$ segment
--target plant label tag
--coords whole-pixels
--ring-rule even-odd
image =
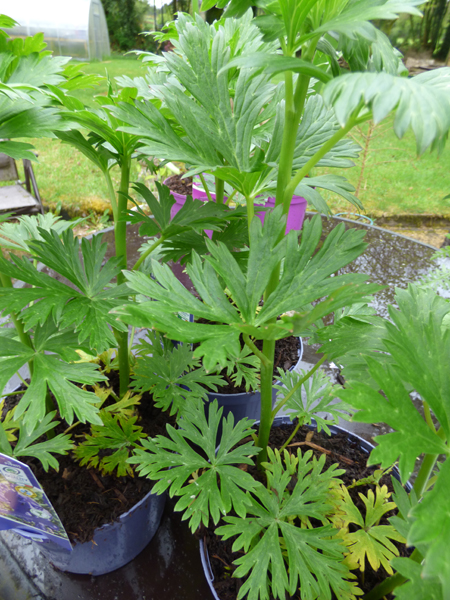
[[[0,453],[0,530],[11,530],[25,537],[37,542],[54,542],[66,550],[72,551],[72,547],[66,532],[57,514],[39,483],[28,466],[15,459]]]

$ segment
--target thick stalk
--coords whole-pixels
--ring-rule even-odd
[[[413,487],[419,501],[421,499],[426,489],[429,480],[436,462],[438,455],[436,454],[426,454],[423,459],[421,466]],[[442,426],[436,434],[443,440],[445,440],[445,434]]]
[[[261,463],[267,461],[267,447],[271,428],[273,420],[272,417],[272,400],[273,378],[273,367],[275,344],[275,340],[264,340],[263,345],[263,353],[266,359],[265,361],[261,361],[261,407],[259,431],[258,439],[256,445],[262,449],[258,455],[257,462],[258,468],[261,468]]]
[[[199,14],[199,4],[198,0],[192,0],[192,4],[193,14],[195,18],[195,15]]]
[[[115,191],[113,185],[109,171],[105,171],[104,174],[107,186],[112,209],[114,222],[117,223],[118,219],[118,210]]]
[[[224,180],[222,180],[216,177],[215,180],[216,199],[216,203],[219,204],[223,204],[224,202]]]
[[[118,203],[117,220],[115,224],[115,239],[116,257],[120,259],[120,263],[121,269],[126,270],[127,266],[126,227],[126,220],[127,198],[129,184],[130,166],[130,159],[124,155],[121,171],[120,194],[119,192]],[[128,332],[114,331],[118,344],[119,372],[120,378],[120,397],[124,396],[128,389],[129,383],[129,366],[128,343]],[[125,282],[124,274],[122,272],[117,275],[117,284],[119,285]]]
[[[133,270],[137,270],[145,259],[165,240],[165,236],[161,236],[161,238],[158,238],[141,256],[135,264],[132,269]]]
[[[254,215],[254,198],[252,197],[246,197],[247,217],[248,228],[249,234],[250,235],[251,222],[252,222]]]
[[[384,598],[394,590],[405,582],[407,579],[398,573],[386,579],[378,585],[372,590],[363,596],[362,600],[380,600]],[[423,559],[422,555],[421,555],[416,548],[411,555],[410,558],[416,562],[420,563]]]

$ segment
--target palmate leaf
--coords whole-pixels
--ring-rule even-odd
[[[247,346],[244,346],[237,357],[230,357],[226,362],[227,374],[238,388],[244,381],[246,392],[258,389],[260,382],[258,377],[260,365],[259,359],[255,356]]]
[[[442,586],[443,597],[447,598],[450,593],[450,550],[445,541],[450,534],[450,518],[448,512],[448,499],[450,491],[450,462],[448,458],[442,465],[434,487],[424,495],[421,501],[412,509],[411,514],[414,520],[409,531],[408,544],[412,545],[417,544],[427,546],[422,576],[427,581],[432,582],[438,580]]]
[[[102,426],[92,425],[91,434],[86,436],[86,439],[77,446],[74,452],[76,458],[80,461],[80,466],[96,467],[103,473],[112,473],[117,469],[116,473],[118,477],[129,475],[133,476],[133,470],[127,460],[136,444],[147,436],[142,430],[141,426],[136,425],[137,416],[125,417],[114,415],[103,409],[99,415],[102,422]]]
[[[306,371],[285,371],[278,369],[280,384],[274,386],[277,390],[277,404],[283,402],[286,396],[291,395],[283,408],[289,412],[288,416],[292,421],[296,418],[303,424],[311,424],[312,420],[316,421],[318,431],[324,430],[330,436],[330,431],[328,425],[338,423],[343,414],[348,408],[345,404],[337,401],[333,386],[328,376],[322,371],[317,371],[299,387],[299,382],[306,377]],[[326,412],[333,419],[323,418],[319,413]]]
[[[151,391],[155,405],[165,411],[170,410],[170,414],[177,414],[182,415],[186,404],[198,398],[207,399],[208,388],[213,391],[217,391],[217,386],[225,383],[221,377],[207,374],[198,360],[194,359],[192,351],[188,345],[180,345],[170,350],[163,349],[159,342],[158,337],[154,334],[150,348],[152,355],[141,355],[136,364],[133,377],[133,388],[142,391]]]
[[[13,449],[12,456],[17,458],[23,456],[33,457],[40,461],[46,472],[50,466],[57,471],[59,467],[57,459],[52,455],[56,454],[65,455],[74,447],[69,435],[65,434],[59,434],[49,439],[35,443],[38,439],[59,424],[59,421],[53,421],[57,411],[52,411],[44,416],[44,417],[31,432],[27,432],[22,423],[19,429],[19,435],[17,443]]]
[[[393,592],[396,599],[401,600],[422,600],[425,598],[428,600],[445,600],[445,598],[441,583],[436,578],[432,579],[423,577],[423,567],[418,563],[408,558],[394,558],[391,565],[404,577],[409,580],[404,584],[396,588]]]
[[[62,328],[74,327],[78,334],[80,344],[88,340],[90,347],[100,353],[108,348],[116,346],[116,341],[110,327],[123,331],[127,329],[108,312],[124,302],[128,294],[125,286],[108,287],[111,281],[120,271],[119,260],[113,257],[102,266],[107,244],[102,244],[101,236],[94,236],[90,243],[83,238],[81,245],[82,261],[79,255],[79,242],[71,230],[66,230],[59,239],[57,231],[46,231],[42,228],[38,230],[42,240],[28,241],[27,245],[34,257],[74,285],[69,286],[46,274],[41,272],[25,258],[19,259],[12,256],[13,264],[0,258],[0,272],[34,286],[30,288],[0,288],[0,311],[22,311],[21,316],[27,330],[45,322],[50,315]]]
[[[268,448],[269,463],[265,464],[268,480],[267,488],[260,484],[255,493],[246,518],[229,516],[224,518],[227,524],[215,530],[224,540],[238,535],[233,544],[233,551],[244,550],[245,554],[234,562],[238,567],[234,573],[236,577],[248,576],[239,591],[238,598],[246,597],[250,600],[268,600],[270,591],[275,598],[284,598],[287,592],[293,596],[300,585],[302,596],[305,600],[312,600],[316,598],[331,599],[331,589],[338,595],[349,588],[349,572],[342,562],[344,548],[337,539],[332,539],[334,531],[329,525],[313,528],[302,528],[291,523],[294,518],[325,520],[330,508],[327,498],[330,487],[338,482],[337,478],[343,471],[336,471],[336,464],[323,472],[325,456],[317,461],[309,450],[303,457],[300,450],[294,462],[285,451],[284,465],[279,453]]]
[[[341,535],[345,545],[349,551],[345,561],[351,570],[358,568],[364,573],[366,558],[374,571],[378,570],[381,564],[391,576],[393,571],[389,563],[391,559],[398,555],[399,551],[392,541],[405,542],[404,538],[393,526],[379,525],[380,519],[388,512],[396,508],[396,504],[388,501],[390,495],[386,486],[376,487],[376,496],[370,488],[366,496],[358,493],[365,506],[365,516],[363,516],[355,505],[346,487],[341,485],[341,501],[338,506],[342,512],[343,527],[348,528],[349,524],[355,524],[358,528],[354,531],[347,531]]]
[[[335,272],[359,255],[366,248],[362,241],[362,233],[353,229],[346,231],[344,226],[335,228],[319,251],[314,254],[321,236],[321,222],[320,217],[305,222],[300,246],[294,231],[282,237],[285,224],[279,207],[266,216],[263,230],[259,218],[253,218],[250,230],[250,247],[246,269],[224,245],[206,241],[209,253],[204,262],[194,253],[192,263],[185,268],[202,302],[189,292],[177,279],[168,267],[153,262],[152,270],[155,281],[142,273],[125,273],[129,287],[135,292],[156,300],[122,307],[116,311],[124,322],[141,327],[153,327],[165,333],[172,339],[189,342],[201,342],[195,353],[197,357],[204,356],[204,365],[208,371],[218,364],[224,368],[228,356],[237,356],[240,351],[239,336],[242,331],[258,339],[279,339],[305,330],[319,319],[332,311],[357,302],[380,287],[365,283],[365,275],[333,276]],[[274,268],[284,258],[284,271],[278,286],[261,308],[259,304]],[[218,325],[207,325],[183,322],[175,316],[181,306],[196,317],[202,317]],[[288,311],[299,311],[291,317],[285,316],[275,322],[273,318]],[[311,303],[329,295],[314,307],[305,308]],[[237,309],[230,301],[224,290],[225,285]]]
[[[7,249],[17,250],[29,252],[28,242],[36,240],[44,240],[39,232],[39,228],[48,231],[54,231],[61,236],[63,232],[74,227],[84,221],[82,218],[71,221],[66,221],[50,212],[48,212],[43,215],[27,215],[19,217],[16,222],[7,222],[0,225],[0,246]]]
[[[376,423],[381,422],[386,423],[396,431],[374,438],[378,445],[371,453],[368,461],[368,465],[381,463],[383,468],[387,468],[399,459],[399,466],[402,482],[406,482],[413,471],[416,459],[422,453],[447,453],[446,445],[442,441],[427,425],[415,407],[402,381],[401,373],[391,367],[385,367],[372,358],[366,357],[370,375],[377,384],[377,389],[382,389],[386,397],[378,393],[376,389],[365,383],[354,382],[346,389],[338,389],[336,395],[348,404],[358,410],[352,417],[352,421]]]
[[[159,494],[168,489],[170,497],[181,496],[175,507],[175,511],[183,511],[183,520],[189,519],[189,525],[192,531],[196,530],[201,523],[208,525],[210,518],[216,523],[233,508],[237,514],[244,516],[250,500],[244,491],[255,489],[257,485],[254,479],[246,472],[233,465],[252,464],[251,456],[257,454],[258,450],[251,441],[231,449],[250,434],[252,421],[244,419],[235,424],[232,413],[222,420],[223,429],[222,438],[219,449],[216,454],[217,433],[223,409],[218,409],[216,400],[209,404],[207,419],[202,401],[192,403],[186,411],[185,416],[179,423],[179,430],[167,425],[168,438],[158,435],[155,439],[142,440],[142,449],[138,447],[129,462],[137,465],[136,470],[142,475],[156,481],[152,491]],[[202,455],[195,450],[195,446],[202,449]]]
[[[442,68],[410,78],[397,77],[386,73],[352,73],[336,78],[324,87],[323,95],[325,102],[333,107],[339,123],[343,126],[347,123],[351,115],[362,102],[371,108],[374,122],[378,123],[388,115],[392,110],[396,109],[394,124],[394,131],[400,139],[410,126],[416,138],[418,154],[422,154],[430,145],[437,144],[443,139],[450,127],[450,68]]]

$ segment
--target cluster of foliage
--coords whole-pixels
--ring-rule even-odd
[[[217,534],[235,538],[234,549],[243,551],[234,574],[247,577],[237,597],[259,600],[300,592],[303,600],[357,597],[360,593],[351,571],[381,566],[399,571],[369,595],[376,600],[395,588],[400,599],[425,586],[439,599],[449,596],[449,555],[442,532],[447,530],[448,460],[431,479],[438,455],[447,456],[450,416],[448,404],[449,304],[433,293],[412,288],[397,294],[398,309],[391,309],[391,323],[373,315],[366,300],[379,289],[362,274],[338,274],[365,250],[364,232],[338,225],[323,242],[320,214],[305,222],[301,233],[285,230],[293,194],[302,195],[320,212],[330,212],[320,190],[332,190],[359,207],[354,190],[345,179],[332,174],[307,177],[315,166],[350,167],[360,148],[345,137],[353,127],[370,119],[377,123],[395,111],[394,128],[400,138],[410,126],[416,138],[418,152],[442,148],[450,127],[450,68],[406,78],[400,55],[371,21],[396,19],[400,10],[417,16],[419,0],[279,0],[261,4],[263,14],[255,18],[247,0],[217,3],[225,17],[212,25],[183,13],[159,37],[175,49],[162,57],[141,53],[150,70],[144,79],[120,78],[91,110],[69,95],[71,81],[83,83],[83,76],[35,50],[0,55],[1,94],[7,108],[0,114],[14,138],[24,117],[8,118],[19,93],[32,111],[37,101],[45,130],[82,151],[103,173],[109,190],[115,230],[115,256],[105,261],[106,247],[99,236],[80,244],[70,228],[53,218],[24,218],[0,226],[0,311],[10,320],[0,331],[0,388],[21,366],[29,365],[30,380],[17,407],[5,417],[0,428],[0,449],[7,454],[37,456],[46,467],[58,465],[55,455],[73,451],[69,434],[79,421],[91,423],[91,431],[73,452],[82,465],[121,475],[136,472],[155,481],[154,492],[180,496],[176,506],[193,529],[224,518]],[[388,470],[398,459],[401,478],[405,483],[419,454],[425,455],[412,493],[394,483],[399,514],[387,526],[379,521],[394,506],[382,485],[361,498],[365,511],[359,512],[342,483],[337,466],[324,469],[324,460],[300,452],[270,451],[267,441],[275,418],[284,407],[299,426],[314,422],[328,434],[329,424],[350,413],[355,420],[385,421],[395,432],[381,437],[369,460]],[[158,198],[140,183],[134,186],[143,202],[133,210],[128,209],[131,157],[184,162],[189,174],[214,177],[215,201],[187,200],[181,210],[171,218],[174,200],[166,186],[158,185]],[[224,420],[216,400],[204,408],[208,389],[215,393],[222,380],[215,372],[234,368],[237,376],[260,383],[261,411],[258,435],[247,418],[235,423],[231,413]],[[308,373],[280,373],[276,405],[272,405],[275,340],[306,334],[322,344],[323,358]],[[167,436],[146,437],[139,422],[139,406],[145,393],[150,391],[157,406],[179,417],[178,428],[167,426]],[[334,390],[318,369],[327,357],[343,364],[349,385],[342,391]],[[131,268],[127,261],[126,220],[140,224],[141,257]],[[196,293],[185,289],[166,262],[183,261]],[[393,541],[405,540],[417,548],[410,559],[399,559]],[[269,195],[277,200],[262,224],[256,212]],[[111,368],[119,370],[120,390],[111,390],[106,376]],[[120,190],[114,190],[109,170],[116,164],[121,170]],[[255,463],[266,486],[239,467]],[[145,329],[147,339],[137,344],[128,327]],[[13,140],[2,149],[10,154],[28,151]],[[420,393],[424,417],[416,410],[409,394]],[[55,436],[56,411],[68,429]],[[183,321],[179,313],[187,312],[207,322]],[[168,338],[185,343],[173,349]],[[334,325],[323,325],[334,314]]]
[[[127,51],[139,48],[149,50],[153,48],[154,44],[151,38],[140,35],[145,28],[145,18],[148,14],[150,10],[150,6],[146,0],[102,0],[102,4],[104,9],[111,46],[118,51]]]

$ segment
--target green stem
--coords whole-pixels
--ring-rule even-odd
[[[206,181],[203,174],[199,174],[199,177],[200,179],[205,192],[206,192],[208,199],[209,202],[213,202],[210,191],[206,183]]]
[[[386,579],[378,585],[372,590],[363,596],[362,600],[380,600],[385,597],[389,594],[395,589],[408,580],[404,577],[398,573]],[[419,551],[416,548],[411,555],[410,558],[416,562],[420,563],[423,559],[423,558]]]
[[[252,197],[246,197],[247,217],[248,228],[249,234],[250,236],[250,229],[252,220],[254,216],[254,198]]]
[[[285,198],[292,198],[296,188],[302,180],[310,171],[336,144],[339,141],[354,127],[358,113],[360,109],[359,107],[355,112],[356,114],[350,118],[347,124],[339,130],[323,145],[319,151],[314,154],[311,158],[295,175],[287,186],[285,192]],[[288,211],[284,210],[285,214]]]
[[[224,184],[225,184],[224,180],[218,179],[220,178],[215,177],[216,202],[218,204],[223,204],[224,202]]]
[[[117,214],[117,220],[115,223],[115,239],[116,257],[120,259],[120,265],[122,270],[127,270],[126,224],[126,220],[127,198],[129,185],[130,167],[130,160],[128,156],[124,156],[122,164],[121,173],[120,192],[118,197]],[[129,383],[129,365],[128,342],[128,331],[114,331],[118,344],[119,372],[120,380],[120,397],[124,396],[128,389]],[[117,276],[117,284],[120,285],[125,282],[125,277],[122,271]]]
[[[248,334],[243,334],[243,338],[244,342],[259,359],[260,359],[261,363],[263,363],[267,366],[269,366],[269,361],[267,357],[258,349],[254,343],[250,338]]]
[[[21,381],[23,385],[27,386],[25,387],[28,388],[29,386],[29,385],[20,374],[17,370],[16,374]]]
[[[292,433],[283,445],[280,447],[279,452],[281,453],[289,444],[294,438],[302,424],[303,424],[302,421],[298,420],[298,422]]]
[[[113,213],[113,217],[115,224],[118,220],[118,210],[115,191],[113,185],[111,177],[109,171],[105,171],[104,174],[107,186],[112,209]]]
[[[258,439],[256,445],[262,449],[258,455],[257,460],[257,466],[261,470],[261,464],[267,460],[267,447],[271,428],[273,423],[272,412],[273,367],[275,347],[275,340],[264,340],[263,345],[263,353],[266,359],[261,361],[261,406],[260,421]]]
[[[237,189],[234,189],[233,191],[228,198],[226,202],[226,205],[229,206],[233,198],[237,193]]]
[[[199,4],[198,0],[192,0],[192,7],[194,18],[195,16],[195,15],[199,14]]]
[[[436,454],[426,454],[423,459],[421,466],[413,487],[415,493],[416,493],[418,500],[422,499],[423,494],[426,489],[429,479],[433,471],[438,455]],[[440,439],[445,440],[445,433],[442,427],[441,427],[436,434]]]
[[[19,394],[23,394],[27,391],[25,390],[18,390],[20,391],[6,393],[2,393],[1,395],[2,397],[13,396]]]
[[[297,382],[284,398],[283,401],[278,404],[272,412],[272,418],[274,418],[277,414],[287,403],[293,395],[301,386],[305,382],[316,372],[325,361],[327,357],[325,353],[312,369],[302,378]]]
[[[425,420],[432,431],[434,433],[436,433],[436,429],[432,419],[431,412],[428,402],[424,401],[423,404]]]
[[[47,389],[45,400],[45,406],[46,414],[50,413],[56,409],[55,404],[53,400],[50,395],[48,388]],[[55,432],[54,427],[46,432],[46,436],[48,440],[52,439],[56,436]]]
[[[161,236],[161,238],[158,238],[141,256],[132,268],[132,270],[137,270],[145,259],[165,240],[165,236]]]

